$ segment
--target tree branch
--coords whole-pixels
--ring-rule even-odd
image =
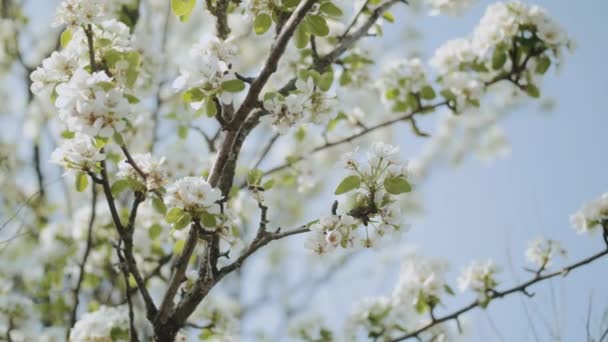
[[[70,323],[69,327],[72,328],[76,322],[77,316],[77,311],[79,303],[79,296],[85,273],[85,268],[92,246],[92,242],[93,228],[96,217],[97,193],[95,185],[92,185],[91,211],[88,223],[87,238],[84,253],[79,268],[79,275],[76,283],[76,287],[72,290],[73,304],[70,316]],[[66,338],[69,338],[70,329],[68,329]]]
[[[571,271],[588,264],[607,255],[608,255],[608,249],[607,249],[554,272],[543,275],[537,275],[529,280],[518,285],[503,291],[493,291],[488,294],[491,301],[492,299],[502,298],[514,293],[522,293],[528,295],[527,288],[535,284],[555,277],[560,275],[565,277]],[[450,314],[433,320],[420,328],[406,334],[391,341],[395,342],[414,338],[418,338],[420,334],[439,324],[452,320],[456,320],[463,314],[480,306],[480,302],[477,300],[468,305]]]

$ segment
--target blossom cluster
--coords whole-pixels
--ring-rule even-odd
[[[271,114],[262,118],[272,124],[275,130],[281,134],[285,134],[293,127],[300,123],[309,123],[320,124],[328,122],[332,111],[330,100],[334,97],[324,92],[318,84],[323,76],[316,74],[303,79],[299,77],[295,83],[295,90],[290,93],[286,96],[273,92],[267,93],[263,102],[264,108]]]
[[[411,109],[419,109],[423,100],[432,100],[435,96],[434,91],[430,85],[422,61],[418,58],[388,61],[383,68],[379,83],[385,99],[393,103],[392,110],[396,112],[402,112]]]
[[[202,177],[183,177],[167,187],[167,193],[165,198],[165,202],[168,207],[180,208],[186,211],[195,212],[202,210],[214,214],[219,213],[219,206],[216,202],[221,198],[221,193],[218,189],[212,188],[210,184]]]
[[[608,193],[604,193],[597,199],[584,203],[578,212],[577,212],[570,217],[571,223],[578,233],[581,234],[593,232],[597,227],[601,228],[608,219]]]
[[[546,239],[542,237],[537,238],[537,239],[530,241],[527,249],[525,253],[527,261],[542,270],[550,266],[553,259],[558,256],[565,256],[567,252],[558,241],[551,239]]]
[[[57,11],[53,26],[58,26],[65,25],[69,27],[74,27],[90,25],[99,23],[105,19],[104,6],[104,1],[98,0],[64,0],[61,4]]]
[[[51,162],[62,166],[67,169],[70,169],[84,171],[96,171],[99,167],[98,163],[105,159],[105,154],[101,152],[99,147],[95,144],[95,140],[89,136],[82,134],[77,134],[71,139],[66,139],[62,141],[62,145],[53,151],[50,157]]]
[[[452,102],[452,107],[459,111],[471,105],[478,106],[486,86],[503,79],[508,80],[534,98],[539,96],[538,84],[542,75],[546,73],[552,62],[560,62],[565,48],[572,48],[573,44],[569,37],[551,17],[540,7],[525,5],[516,0],[508,3],[498,3],[490,5],[470,38],[450,40],[437,50],[430,63],[439,75],[439,82],[443,88],[442,93],[445,99]]]
[[[430,13],[432,15],[437,15],[460,16],[478,0],[425,0],[426,5],[431,8]]]
[[[149,153],[143,154],[134,154],[132,157],[135,164],[145,175],[145,186],[148,191],[153,191],[159,189],[165,185],[168,181],[166,161],[165,157],[156,158]],[[132,180],[138,182],[142,182],[142,177],[129,161],[123,159],[118,165],[118,170],[117,177]]]
[[[343,179],[336,189],[335,194],[340,195],[356,190],[354,194],[355,206],[347,212],[340,215],[333,214],[321,219],[310,227],[311,232],[306,243],[306,247],[320,254],[326,253],[339,245],[344,248],[357,246],[368,247],[374,246],[377,240],[391,232],[398,232],[409,228],[403,222],[403,216],[399,205],[395,197],[411,191],[411,186],[408,180],[407,164],[399,159],[397,147],[380,142],[373,144],[364,163],[356,160],[354,154],[350,153],[345,156],[345,166],[352,174]],[[364,229],[358,229],[359,225],[364,225]]]
[[[191,107],[196,110],[203,108],[203,105],[212,106],[216,106],[213,102],[216,96],[222,103],[231,103],[233,98],[234,93],[240,91],[244,86],[242,81],[238,80],[232,67],[233,60],[238,51],[236,47],[228,42],[215,37],[210,39],[207,43],[197,43],[192,46],[189,52],[189,57],[185,63],[180,67],[180,75],[173,83],[173,87],[178,91],[185,91],[184,95],[184,99],[189,102]],[[208,108],[207,114],[211,116],[215,114],[215,111],[210,113]]]
[[[125,307],[113,307],[101,306],[97,311],[86,313],[76,322],[70,333],[70,341],[128,341],[129,321],[128,313]]]
[[[390,340],[399,336],[405,331],[415,330],[428,323],[431,318],[429,314],[441,301],[442,297],[446,294],[452,295],[453,292],[444,278],[448,270],[448,265],[444,260],[428,258],[421,256],[416,253],[408,253],[402,266],[398,281],[391,296],[383,296],[366,298],[354,305],[349,317],[346,330],[351,340],[355,340],[357,331],[361,328],[371,337],[381,337],[385,340]],[[424,340],[444,340],[449,332],[440,325],[434,330],[427,332]]]
[[[59,84],[56,89],[58,95],[55,104],[59,111],[59,118],[65,122],[68,128],[72,131],[86,134],[93,137],[97,136],[105,138],[111,137],[115,133],[120,133],[127,128],[127,119],[130,109],[130,105],[123,91],[111,83],[111,78],[104,72],[95,72],[91,74],[83,69],[78,69],[67,83]]]
[[[485,261],[474,261],[465,268],[459,277],[458,280],[459,289],[463,292],[469,290],[476,292],[481,303],[487,305],[490,299],[489,297],[490,293],[498,284],[495,276],[500,271],[496,264],[491,260],[489,259]]]

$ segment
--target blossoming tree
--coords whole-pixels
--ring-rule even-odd
[[[439,47],[430,59],[405,55],[391,60],[373,42],[382,40],[384,24],[399,21],[404,12],[421,10],[437,16],[460,16],[474,0],[205,0],[65,0],[59,3],[51,27],[58,28],[37,37],[29,31],[22,0],[1,0],[0,67],[10,85],[20,82],[16,75],[25,70],[26,98],[5,100],[26,102],[25,122],[10,115],[2,118],[10,127],[25,126],[27,145],[0,141],[2,242],[0,269],[0,333],[10,341],[127,341],[236,340],[248,336],[238,326],[255,307],[242,302],[246,282],[262,281],[257,306],[293,290],[285,280],[293,267],[306,269],[313,283],[321,282],[357,253],[382,245],[397,249],[421,205],[417,191],[439,159],[459,159],[476,150],[488,157],[506,152],[505,140],[496,123],[518,103],[538,99],[544,75],[561,64],[574,42],[542,8],[514,1],[491,4],[469,36],[452,40]],[[392,294],[362,300],[345,319],[345,330],[322,321],[288,322],[291,337],[307,341],[358,340],[451,340],[461,333],[460,317],[473,309],[487,307],[496,299],[527,292],[533,285],[577,269],[607,255],[607,248],[563,268],[552,268],[556,257],[566,253],[558,241],[542,238],[531,242],[526,254],[532,268],[529,280],[519,284],[500,283],[500,267],[491,260],[472,261],[457,280],[457,289],[475,293],[471,303],[461,308],[439,308],[447,296],[455,295],[446,262],[408,251]],[[580,233],[600,231],[608,248],[608,196],[586,203],[571,221]],[[398,146],[401,136],[392,136],[389,128],[405,126],[425,143],[420,155],[405,160]],[[37,190],[30,187],[31,177],[20,172],[31,150]],[[433,132],[422,131],[417,121],[437,116],[438,128]],[[307,250],[308,262],[290,261],[295,249]],[[41,47],[29,53],[22,48],[28,43]],[[58,172],[45,161],[61,166],[61,175],[53,180]],[[264,261],[252,264],[257,255],[266,255]]]

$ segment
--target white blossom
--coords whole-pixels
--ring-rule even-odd
[[[553,259],[557,256],[566,256],[566,251],[557,240],[547,239],[543,237],[536,238],[538,239],[530,241],[527,248],[525,253],[527,261],[536,266],[540,268],[546,268],[550,266]]]
[[[130,110],[130,106],[122,91],[111,84],[111,79],[103,72],[97,72],[90,74],[83,69],[78,69],[71,78],[69,82],[59,84],[56,89],[58,96],[55,102],[61,120],[65,122],[71,131],[83,133],[91,136],[110,137],[115,132],[119,133],[126,129],[126,118]]]
[[[471,290],[479,293],[481,297],[485,296],[487,291],[495,288],[498,284],[495,276],[499,271],[499,269],[492,260],[488,260],[484,261],[474,261],[467,267],[462,272],[458,279],[458,284],[461,291]]]
[[[87,171],[96,169],[99,162],[105,159],[105,154],[101,153],[100,149],[95,145],[95,141],[91,137],[81,134],[77,134],[71,139],[67,139],[63,140],[62,145],[53,151],[50,157],[51,162],[62,166],[67,169],[73,169]]]
[[[165,161],[166,161],[165,157],[156,158],[149,153],[143,154],[135,154],[131,156],[137,166],[146,176],[145,182],[147,190],[155,190],[160,188],[167,183],[167,169]],[[135,180],[141,180],[141,176],[127,160],[123,160],[119,163],[117,176],[120,178],[129,178]]]
[[[220,200],[222,196],[220,191],[216,188],[212,188],[210,184],[202,177],[183,177],[167,187],[167,192],[164,200],[167,206],[171,208],[179,208],[192,213],[197,213],[204,211],[210,214],[218,214],[220,211],[219,203],[215,203]]]
[[[595,231],[597,227],[601,227],[608,218],[608,193],[604,193],[600,198],[584,203],[578,212],[577,212],[570,217],[570,222],[579,234],[588,233]]]
[[[445,276],[448,270],[448,264],[444,261],[431,259],[414,254],[408,256],[402,266],[398,281],[393,292],[393,296],[399,303],[414,307],[422,305],[436,305],[442,294],[446,285]]]
[[[86,313],[76,322],[70,333],[70,341],[94,342],[95,341],[115,341],[112,337],[112,329],[118,329],[129,332],[129,319],[126,307],[113,307],[101,306],[97,311]]]
[[[66,25],[69,27],[77,27],[100,23],[105,17],[103,5],[104,2],[100,0],[64,0],[58,9],[53,25],[56,26]]]
[[[444,14],[450,16],[460,16],[478,0],[424,0],[431,9],[430,15],[437,15]]]

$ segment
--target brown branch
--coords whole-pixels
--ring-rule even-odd
[[[258,101],[258,97],[271,75],[277,70],[278,64],[285,50],[287,45],[294,33],[296,29],[307,13],[318,0],[302,0],[286,22],[273,44],[269,55],[266,60],[262,69],[259,74],[252,82],[248,92],[240,107],[235,114],[234,118],[229,122],[229,126],[233,127],[242,123]]]
[[[163,324],[166,322],[173,308],[173,300],[180,286],[184,279],[184,275],[186,271],[190,258],[196,246],[198,239],[197,229],[195,227],[191,227],[181,255],[179,257],[174,265],[175,270],[172,277],[159,308],[158,313],[154,321]]]
[[[554,272],[543,275],[538,275],[520,284],[503,291],[492,291],[487,294],[491,300],[502,298],[515,293],[522,293],[528,296],[532,295],[526,290],[531,286],[535,284],[555,277],[560,275],[565,277],[573,270],[593,262],[596,260],[608,255],[608,249],[607,249]],[[401,341],[414,338],[418,338],[420,334],[439,324],[452,320],[456,320],[463,314],[480,306],[480,302],[477,300],[468,305],[450,314],[433,320],[429,323],[392,341]]]
[[[359,132],[352,135],[332,142],[328,142],[322,145],[317,146],[307,153],[307,156],[320,152],[329,148],[347,143],[357,139],[379,129],[390,126],[398,122],[409,120],[415,116],[415,115],[447,105],[447,102],[443,101],[438,103],[420,108],[399,117],[385,121],[375,125],[366,128]],[[265,172],[264,175],[272,174],[290,167],[294,163],[303,160],[305,157],[300,156],[295,158],[289,163],[285,163],[275,167]]]
[[[95,185],[92,185],[91,211],[88,223],[87,239],[83,256],[79,268],[79,273],[75,288],[72,290],[73,304],[70,316],[70,328],[72,328],[76,322],[77,316],[77,311],[79,303],[79,297],[81,288],[85,273],[85,267],[92,247],[93,233],[93,228],[96,217],[97,192]],[[66,338],[69,338],[70,329],[68,329]]]
[[[119,267],[123,275],[125,285],[125,289],[126,299],[128,306],[129,323],[130,331],[130,342],[137,342],[139,341],[135,327],[134,320],[133,304],[130,296],[129,295],[130,289],[131,289],[129,281],[129,273],[126,261],[122,254],[120,250],[120,245],[115,246],[117,256],[120,263]]]

